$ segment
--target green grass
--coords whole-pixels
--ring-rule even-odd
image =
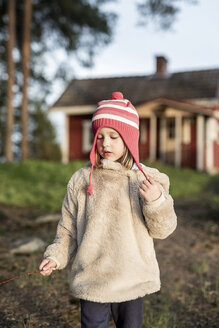
[[[75,161],[65,165],[58,162],[42,161],[38,161],[28,160],[30,161],[11,163],[0,163],[0,202],[11,205],[17,205],[21,207],[35,207],[48,212],[59,212],[66,190],[67,183],[74,172],[85,165],[86,161]],[[156,167],[162,172],[166,173],[170,178],[171,185],[170,192],[174,199],[190,197],[195,197],[204,194],[204,199],[210,211],[217,213],[219,205],[219,174],[212,177],[205,173],[201,173],[191,169],[186,168],[182,169],[177,169],[169,165],[162,165],[158,163],[148,163],[145,164],[152,167]]]
[[[160,171],[167,174],[170,179],[170,192],[174,199],[185,197],[198,195],[199,193],[203,192],[212,179],[213,178],[206,173],[193,170],[194,169],[184,168],[178,169],[170,165],[165,165],[158,163],[154,163],[146,162],[144,164],[152,167],[156,167]]]
[[[170,297],[167,293],[161,291],[157,293],[149,296],[145,296],[144,307],[144,317],[143,328],[176,328],[176,316],[173,312],[171,308],[172,306],[172,301]]]
[[[67,183],[75,171],[84,166],[85,162],[75,161],[65,165],[57,162],[41,161],[30,161],[11,163],[6,163],[0,164],[0,202],[11,205],[17,205],[21,207],[27,207],[31,206],[39,208],[46,211],[53,212],[60,211],[61,206],[66,190]]]

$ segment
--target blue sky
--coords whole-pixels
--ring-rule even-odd
[[[164,55],[168,60],[168,70],[170,73],[174,72],[214,68],[219,68],[219,0],[198,0],[197,5],[191,5],[188,1],[184,1],[181,5],[181,10],[171,30],[167,31],[161,31],[157,29],[155,25],[151,23],[144,27],[137,26],[139,19],[135,6],[136,1],[132,0],[119,0],[109,5],[105,6],[106,10],[111,9],[117,12],[119,16],[114,37],[113,42],[102,50],[95,59],[95,65],[90,69],[86,69],[80,66],[73,58],[69,60],[69,69],[72,70],[72,77],[83,78],[90,78],[110,76],[139,75],[146,75],[153,74],[155,70],[155,55]],[[61,140],[63,132],[63,116],[60,114],[51,114],[50,117],[57,127],[59,140]],[[53,93],[49,100],[51,105],[59,96],[62,92],[64,86],[54,85],[56,92]],[[54,62],[60,59],[65,60],[65,53],[60,52],[54,58]],[[51,68],[52,70],[52,62],[50,57]]]
[[[99,54],[95,61],[95,66],[91,69],[84,69],[76,65],[75,70],[76,76],[81,77],[88,77],[135,74],[150,74],[154,72],[155,65],[154,58],[157,54],[165,55],[169,61],[169,71],[172,72],[188,70],[210,68],[219,66],[219,0],[198,0],[198,5],[192,5],[187,1],[183,1],[182,8],[175,23],[170,31],[159,31],[152,23],[144,27],[137,26],[138,16],[135,6],[136,1],[132,0],[120,0],[116,3],[112,3],[110,7],[118,12],[119,16],[118,23],[115,32],[114,41]]]

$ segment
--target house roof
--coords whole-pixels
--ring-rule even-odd
[[[205,106],[201,106],[197,104],[190,103],[185,101],[173,99],[166,97],[160,97],[156,98],[147,102],[147,106],[151,106],[151,104],[155,104],[157,109],[157,110],[164,109],[167,107],[171,107],[172,108],[181,110],[196,114],[202,114],[208,116],[212,116],[214,113],[214,108],[210,107],[210,108]]]
[[[145,76],[135,76],[115,77],[88,79],[76,79],[72,80],[64,92],[51,108],[54,109],[72,106],[95,105],[99,100],[108,99],[113,91],[119,91],[135,105],[146,102],[154,98],[163,97],[167,97],[179,100],[199,99],[208,98],[219,98],[219,69],[208,69],[210,70],[205,70],[182,72],[170,74],[164,77],[156,77],[151,75]]]

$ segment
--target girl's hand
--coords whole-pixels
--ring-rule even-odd
[[[143,197],[144,197],[145,201],[150,202],[157,200],[161,195],[161,191],[158,186],[156,182],[151,178],[150,177],[150,182],[146,180],[144,180],[139,189],[139,191]]]
[[[53,260],[48,258],[49,259],[44,259],[41,263],[39,267],[40,273],[44,276],[48,276],[52,273],[53,269],[58,265]]]

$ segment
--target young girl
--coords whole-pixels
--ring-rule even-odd
[[[169,180],[167,176],[152,168],[139,164],[138,144],[139,134],[139,118],[135,107],[118,92],[114,92],[111,99],[100,102],[93,116],[92,127],[94,134],[94,140],[90,156],[90,164],[76,172],[69,181],[62,208],[62,217],[59,221],[55,240],[46,250],[43,261],[40,265],[41,274],[45,276],[50,275],[53,269],[64,269],[71,259],[71,289],[75,297],[80,298],[81,310],[81,322],[82,328],[108,328],[110,310],[117,328],[141,328],[143,320],[144,295],[160,290],[160,281],[158,265],[153,244],[153,238],[165,238],[176,229],[176,217],[173,206],[173,200],[169,193]]]

